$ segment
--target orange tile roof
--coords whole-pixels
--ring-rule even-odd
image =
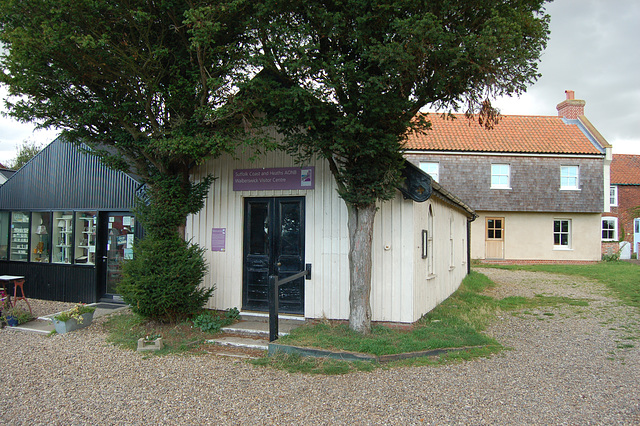
[[[614,154],[612,162],[610,167],[611,171],[611,184],[624,185],[640,185],[640,155]]]
[[[430,113],[428,117],[432,124],[432,129],[421,133],[411,132],[405,145],[406,150],[460,151],[522,153],[585,154],[602,154],[599,150],[593,145],[577,124],[565,124],[561,117],[549,116],[526,116],[508,115],[502,116],[498,124],[493,129],[488,130],[478,124],[477,119],[473,121],[468,120],[464,114],[454,114],[456,120],[444,119],[437,113]]]

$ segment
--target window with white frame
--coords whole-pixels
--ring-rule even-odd
[[[618,241],[618,233],[617,228],[618,222],[618,218],[614,217],[603,217],[602,220],[602,233],[601,233],[603,241]]]
[[[565,248],[567,249],[571,247],[571,219],[555,219],[554,222],[553,234],[554,238],[554,248]]]
[[[618,187],[616,186],[610,186],[610,206],[617,206],[618,204]]]
[[[560,189],[573,190],[579,189],[579,170],[578,166],[561,166],[561,185]]]
[[[437,182],[439,181],[439,162],[420,162],[420,169],[429,174],[432,178],[434,180]]]
[[[510,164],[491,164],[491,188],[506,189],[510,188]]]

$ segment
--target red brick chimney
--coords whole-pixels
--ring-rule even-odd
[[[556,107],[559,117],[563,117],[567,119],[576,119],[580,116],[584,115],[584,107],[586,103],[584,100],[575,100],[575,92],[571,90],[565,90],[566,100],[558,104]]]

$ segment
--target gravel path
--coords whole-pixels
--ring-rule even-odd
[[[146,358],[106,344],[99,318],[90,327],[71,333],[49,337],[0,329],[0,360],[5,367],[0,376],[0,424],[332,424],[640,424],[640,341],[624,339],[640,337],[640,313],[617,303],[607,296],[602,285],[577,278],[540,273],[487,269],[481,271],[500,284],[489,292],[496,297],[545,293],[592,299],[588,307],[546,308],[526,313],[503,315],[487,332],[512,349],[492,357],[448,366],[399,368],[338,376],[309,376],[256,367],[244,362],[212,356],[175,356]],[[621,347],[629,343],[636,346],[630,348]]]

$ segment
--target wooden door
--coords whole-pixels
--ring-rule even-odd
[[[504,226],[505,222],[503,217],[493,217],[491,218],[486,218],[486,250],[485,254],[487,259],[504,259]]]

